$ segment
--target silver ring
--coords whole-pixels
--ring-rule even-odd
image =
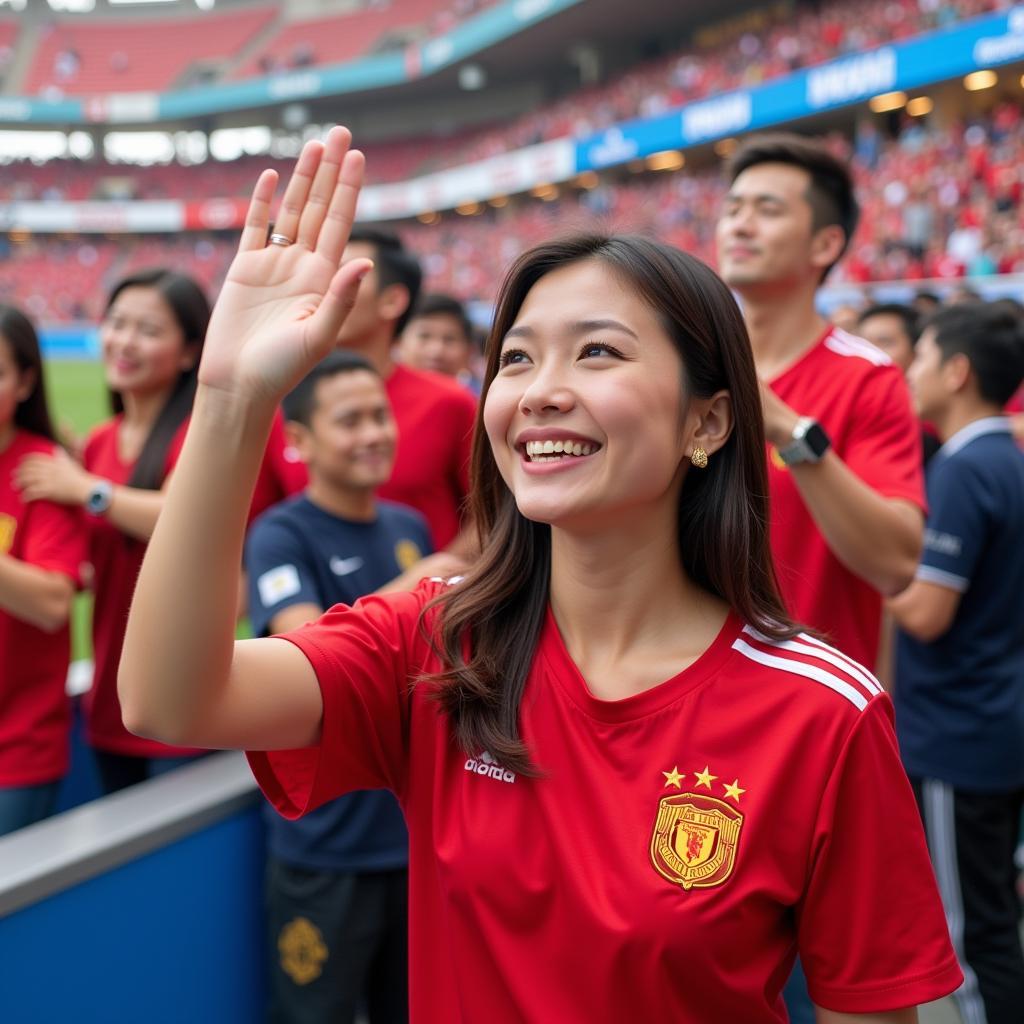
[[[282,234],[276,233],[272,233],[269,238],[269,244],[285,247],[289,246],[293,244],[293,240]]]

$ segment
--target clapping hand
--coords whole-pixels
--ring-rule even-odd
[[[199,384],[247,402],[258,401],[273,405],[333,348],[339,328],[352,307],[361,280],[373,266],[367,259],[353,260],[339,267],[352,225],[364,168],[363,154],[349,148],[351,136],[347,128],[332,127],[324,143],[313,141],[304,146],[287,186],[269,244],[267,238],[271,203],[277,182],[276,171],[263,171],[254,189],[239,246],[212,314],[199,371]]]

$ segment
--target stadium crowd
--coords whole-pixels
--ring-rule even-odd
[[[756,84],[851,53],[948,25],[980,14],[1013,6],[1010,0],[855,0],[834,0],[820,4],[798,0],[792,11],[786,4],[756,12],[756,20],[701,47],[692,41],[673,54],[640,64],[597,85],[585,87],[502,125],[440,137],[368,145],[370,183],[395,182],[552,139],[583,136],[631,118],[652,115],[726,90]],[[142,168],[129,165],[55,160],[38,169],[19,162],[11,166],[16,173],[0,184],[0,199],[125,197],[141,199],[245,196],[254,174],[269,163],[264,156],[221,163],[210,161],[184,169],[178,166]],[[275,165],[285,170],[285,160]]]
[[[1024,206],[1020,203],[1024,173],[1024,120],[1020,98],[1005,98],[984,117],[940,127],[907,115],[894,138],[884,136],[871,120],[863,122],[854,139],[833,135],[828,144],[852,168],[864,213],[848,256],[830,280],[862,283],[869,292],[872,281],[943,279],[1024,272]],[[719,208],[725,188],[718,168],[633,176],[627,181],[606,180],[593,190],[565,188],[556,202],[527,199],[470,218],[450,213],[436,224],[403,223],[399,232],[423,262],[427,288],[470,302],[490,303],[507,266],[520,251],[553,234],[590,224],[657,232],[668,241],[715,265],[714,221],[706,212]],[[96,318],[103,293],[118,276],[161,261],[197,278],[205,287],[216,290],[232,257],[233,241],[223,236],[199,233],[167,239],[153,236],[120,240],[98,235],[88,241],[36,238],[11,246],[0,268],[0,300],[22,302],[34,318],[44,323]],[[162,194],[172,194],[176,182],[189,180],[182,168],[151,168]]]
[[[459,1001],[481,1020],[496,1012],[494,971],[526,1007],[567,996],[535,984],[535,948],[563,948],[564,913],[592,929],[588,954],[620,965],[572,1006],[680,1006],[700,1019],[780,1020],[780,967],[798,943],[802,960],[784,994],[793,1021],[811,1020],[811,1000],[841,1012],[884,1012],[956,993],[966,1018],[1011,1024],[1024,1000],[1013,856],[1023,805],[1024,611],[1016,597],[1024,567],[1024,470],[1018,389],[1024,379],[1024,308],[1012,302],[857,309],[846,329],[822,318],[815,297],[827,273],[956,277],[1021,269],[1020,108],[1006,102],[987,120],[939,133],[913,121],[890,143],[866,134],[828,147],[793,135],[747,139],[720,174],[667,176],[648,185],[604,185],[571,200],[408,231],[313,229],[294,209],[244,232],[239,258],[248,268],[209,310],[233,246],[210,238],[90,244],[60,243],[106,295],[99,310],[71,292],[40,305],[22,277],[0,299],[0,687],[0,834],[50,814],[67,761],[68,614],[73,591],[92,586],[95,678],[84,711],[105,792],[174,768],[211,747],[244,745],[270,803],[285,812],[322,807],[296,823],[269,816],[268,937],[273,949],[300,917],[323,938],[325,969],[311,978],[275,960],[273,995],[279,1020],[351,1020],[362,994],[376,1020],[443,1019]],[[592,831],[594,778],[615,789],[620,813],[632,814],[640,768],[657,745],[656,794],[670,817],[676,790],[741,828],[747,868],[730,881],[761,936],[747,972],[687,993],[629,960],[643,984],[625,984],[616,923],[542,857],[501,874],[517,895],[493,921],[479,892],[455,888],[467,919],[441,926],[434,835],[456,861],[467,855],[461,816],[482,813],[480,836],[495,828],[493,807],[464,792],[457,821],[432,819],[438,792],[402,782],[408,730],[420,779],[486,776],[499,787],[558,787],[544,815],[578,806],[577,841]],[[95,317],[114,414],[83,442],[60,445],[46,405],[39,345],[31,322],[57,311]],[[301,338],[318,356],[296,369],[297,321],[246,327],[244,293],[293,255],[296,236],[317,247],[289,265],[303,296],[333,288],[352,304],[324,302]],[[530,249],[497,306],[495,348],[483,363],[464,309],[450,294],[491,297],[508,262],[584,213],[661,239],[586,236]],[[699,874],[710,854],[699,837],[655,846],[633,881],[643,902],[650,884],[725,885],[731,873]],[[594,594],[623,584],[587,546],[618,517],[630,538],[623,565],[648,562],[647,600],[593,604]],[[448,675],[440,653],[463,650],[459,630],[433,648],[415,638],[418,608],[464,574],[448,605],[483,652]],[[231,687],[212,688],[225,651],[211,647],[218,624],[230,651],[238,603],[239,556],[255,645],[236,647]],[[443,673],[441,701],[416,694],[395,710],[397,651],[412,675]],[[626,662],[586,645],[664,613],[676,626],[626,640]],[[635,538],[665,522],[670,504],[683,577]],[[487,847],[490,868],[539,825],[511,803],[502,817],[511,841]],[[739,936],[721,916],[702,919],[710,973]],[[405,898],[409,857],[420,865],[408,898],[418,911],[406,996]],[[249,384],[246,431],[210,396]],[[559,478],[610,459],[581,502]],[[593,719],[626,774],[612,776],[584,722]],[[678,751],[679,729],[708,745],[703,771]],[[525,953],[511,923],[523,913],[542,931]],[[447,941],[462,943],[474,969],[451,975]],[[534,637],[538,663],[510,652],[509,635]],[[529,701],[500,692],[505,673],[520,673]],[[556,878],[569,907],[553,917],[545,894]],[[900,756],[876,668],[895,698]],[[764,843],[793,844],[785,858],[750,856]],[[532,756],[566,770],[534,781]],[[512,600],[527,575],[543,601]],[[660,957],[682,954],[652,923]],[[398,790],[414,845],[392,796],[344,790]],[[486,417],[476,421],[481,378],[490,383]],[[715,256],[721,279],[682,250]],[[361,612],[327,611],[376,592]],[[896,903],[906,909],[903,930],[885,927]],[[559,631],[543,624],[549,584]],[[344,175],[343,132],[328,138]],[[773,815],[785,804],[789,824],[781,839]],[[680,410],[680,365],[693,392]],[[623,320],[591,320],[596,302]],[[961,914],[944,924],[938,897]]]

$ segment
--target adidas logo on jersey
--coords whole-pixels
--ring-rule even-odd
[[[515,773],[505,769],[499,764],[495,760],[487,751],[483,751],[477,758],[468,758],[465,763],[464,770],[473,774],[489,777],[507,783],[513,783],[517,780]]]

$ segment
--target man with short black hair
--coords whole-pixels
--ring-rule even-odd
[[[820,144],[797,135],[781,134],[754,137],[737,151],[727,168],[731,184],[716,231],[721,275],[740,296],[762,388],[769,456],[772,516],[771,537],[782,593],[794,617],[824,632],[847,654],[870,667],[876,662],[881,618],[881,595],[899,592],[913,577],[922,538],[923,496],[919,435],[902,374],[889,358],[869,343],[831,326],[815,307],[816,289],[847,248],[859,216],[848,169]]]
[[[1024,803],[1024,604],[1019,597],[1024,565],[1024,456],[1015,445],[1004,406],[1024,378],[1024,330],[1013,314],[984,304],[961,305],[938,312],[925,326],[908,376],[919,414],[934,424],[943,443],[926,471],[929,508],[923,555],[913,583],[887,605],[899,627],[895,697],[900,748],[920,805],[953,940],[966,980],[955,995],[965,1021],[1018,1024],[1024,1011],[1024,953],[1021,949],[1014,855]]]
[[[898,303],[881,303],[870,306],[860,313],[857,323],[859,335],[869,341],[888,355],[893,362],[905,373],[913,361],[915,347],[920,331],[920,317],[912,307]]]
[[[445,375],[456,379],[476,395],[480,395],[481,383],[473,374],[471,363],[474,349],[473,326],[462,303],[454,297],[443,294],[427,294],[419,300],[409,321],[402,332],[399,344],[399,352],[402,363],[413,368]]]

